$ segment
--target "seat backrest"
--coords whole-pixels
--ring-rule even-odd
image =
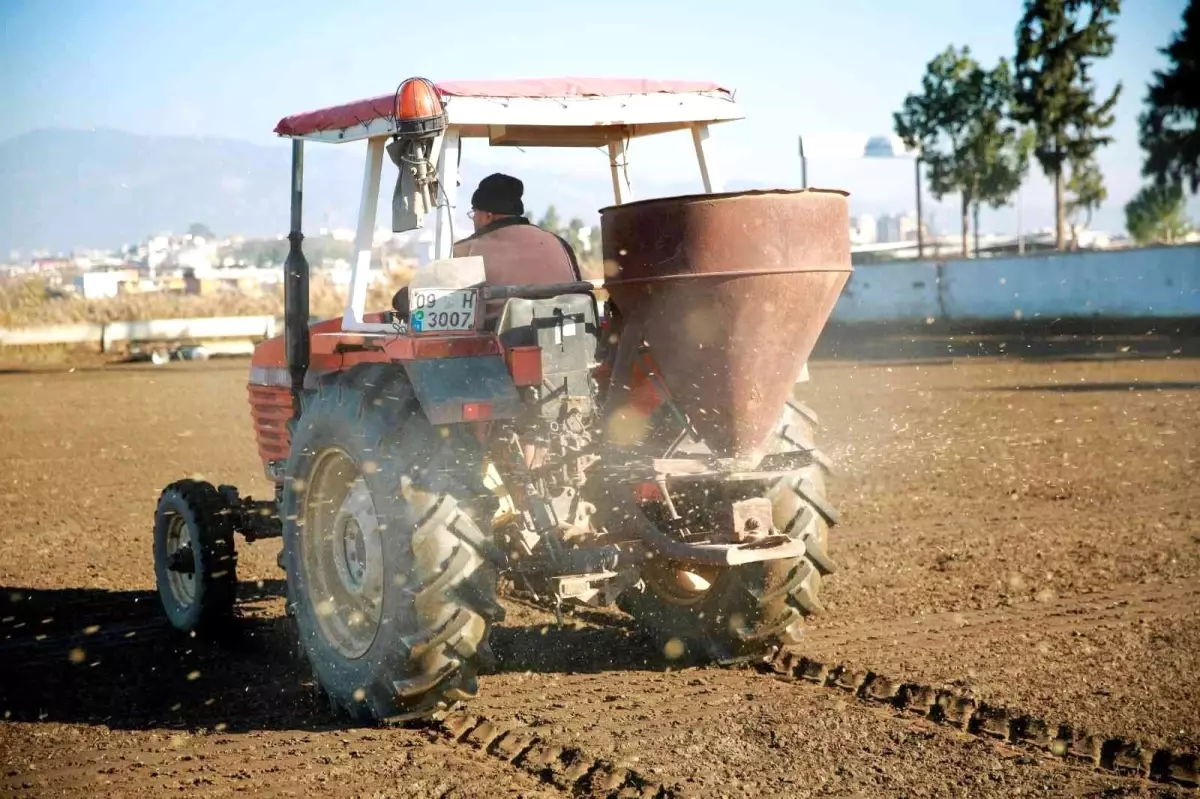
[[[560,403],[555,400],[571,399],[576,408],[584,399],[589,407],[593,397],[591,371],[597,365],[600,345],[600,332],[593,298],[585,294],[569,294],[541,300],[513,299],[508,301],[497,324],[496,331],[504,347],[537,346],[541,348],[542,369],[543,415],[548,417],[557,416]]]

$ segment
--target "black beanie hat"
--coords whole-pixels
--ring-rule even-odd
[[[522,199],[523,183],[518,178],[499,173],[494,173],[482,179],[472,197],[471,204],[473,209],[500,214],[520,216],[525,212]]]

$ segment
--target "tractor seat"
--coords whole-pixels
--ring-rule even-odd
[[[538,346],[542,352],[543,387],[557,398],[588,399],[592,398],[591,370],[598,363],[601,340],[594,299],[587,294],[569,294],[542,300],[511,299],[506,302],[502,314],[495,323],[495,329],[503,347]]]

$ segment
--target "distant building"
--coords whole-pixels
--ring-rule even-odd
[[[876,242],[877,238],[877,223],[875,217],[869,214],[863,214],[851,219],[851,227],[850,236],[852,244],[871,244]]]
[[[891,215],[882,215],[876,223],[876,242],[881,243],[888,243],[901,241],[900,232],[899,218]]]
[[[153,277],[158,269],[166,263],[170,250],[170,238],[164,235],[151,238],[145,245],[145,258],[149,275]]]
[[[917,228],[915,216],[907,213],[882,215],[875,224],[875,240],[879,243],[891,243],[907,241],[915,241],[917,237]]]
[[[204,239],[195,239],[201,243],[175,251],[173,259],[174,265],[180,268],[189,268],[199,270],[211,269],[218,261],[216,243],[204,243]]]
[[[139,273],[137,268],[118,268],[116,269],[104,269],[84,272],[76,276],[73,284],[77,294],[88,300],[113,298],[123,293],[136,291],[139,284]]]
[[[32,262],[32,271],[40,273],[58,272],[72,268],[73,264],[72,260],[67,258],[40,257],[42,258],[35,258]]]

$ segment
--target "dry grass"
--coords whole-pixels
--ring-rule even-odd
[[[76,323],[98,323],[155,319],[226,316],[283,315],[283,287],[269,287],[259,295],[248,295],[230,291],[209,295],[129,294],[102,300],[84,300],[70,297],[50,299],[45,298],[45,286],[40,279],[29,279],[0,287],[0,327],[17,328]],[[345,306],[345,290],[314,275],[310,290],[310,307],[312,315],[323,318],[340,316]],[[382,279],[368,290],[367,310],[390,309],[392,295],[411,279],[412,270],[402,266],[382,274]]]

